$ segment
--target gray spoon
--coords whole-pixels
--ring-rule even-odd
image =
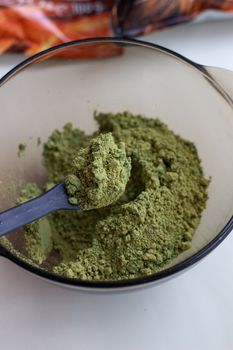
[[[46,215],[53,212],[60,210],[80,210],[80,206],[77,205],[73,205],[68,202],[68,196],[64,187],[64,183],[63,182],[51,188],[52,189],[38,197],[12,208],[0,213],[0,237],[7,234]]]

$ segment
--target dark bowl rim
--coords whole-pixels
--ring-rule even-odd
[[[196,253],[183,261],[161,271],[150,275],[129,280],[111,281],[89,281],[67,278],[46,271],[36,267],[19,258],[6,249],[3,245],[0,245],[0,255],[10,260],[30,272],[47,280],[67,286],[79,287],[94,290],[94,289],[98,290],[124,289],[128,287],[133,287],[152,284],[153,282],[165,279],[175,274],[180,273],[195,264],[206,256],[211,252],[226,238],[233,228],[233,215],[220,232],[206,245]],[[7,73],[0,79],[0,86],[1,86],[17,73],[41,58],[53,52],[58,52],[62,49],[84,44],[101,43],[108,43],[129,44],[141,47],[145,47],[158,50],[166,53],[190,65],[196,69],[209,80],[209,81],[223,96],[229,103],[232,103],[227,94],[209,74],[203,66],[194,62],[180,54],[174,51],[159,45],[150,43],[143,41],[130,38],[121,38],[100,37],[94,38],[73,41],[61,44],[45,50],[27,58],[18,64]]]

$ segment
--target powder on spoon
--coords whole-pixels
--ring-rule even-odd
[[[126,185],[130,175],[131,165],[131,161],[129,157],[127,157],[125,149],[125,144],[121,142],[117,145],[111,133],[107,133],[105,134],[101,134],[97,137],[90,140],[88,147],[80,149],[72,162],[72,166],[71,173],[65,179],[65,186],[69,196],[69,202],[72,204],[79,204],[81,209],[88,210],[107,206],[114,202],[124,193]]]
[[[70,174],[78,179],[77,185],[70,193],[72,198],[83,199],[84,206],[93,208],[93,203],[85,202],[82,191],[84,183],[79,174],[79,161],[72,162],[80,148],[87,147],[86,151],[81,151],[81,161],[83,165],[92,158],[91,146],[95,143],[93,138],[97,136],[102,140],[106,137],[110,143],[116,144],[116,152],[122,152],[120,158],[126,166],[124,175],[120,182],[120,188],[124,187],[130,172],[129,157],[131,161],[131,173],[124,191],[117,201],[106,207],[82,212],[74,211],[58,212],[51,215],[25,227],[26,249],[30,255],[40,266],[52,250],[61,256],[62,261],[53,265],[53,272],[67,277],[88,280],[115,280],[130,279],[151,274],[161,270],[182,252],[190,247],[193,235],[200,222],[202,212],[206,205],[208,180],[204,178],[199,158],[194,144],[173,133],[167,126],[157,119],[150,119],[126,113],[98,113],[95,117],[99,125],[99,131],[89,136],[69,124],[65,125],[62,131],[55,130],[44,146],[43,159],[49,175],[49,182],[44,188],[48,188],[67,177],[69,187]],[[105,187],[102,186],[101,177],[106,178],[104,156],[101,161],[102,145],[99,144],[97,167],[89,166],[94,172],[94,183],[101,188],[100,193],[105,194]],[[42,236],[48,234],[39,227],[44,224],[41,220],[46,220],[50,241],[42,248]],[[23,199],[29,199],[33,196],[26,187]],[[89,197],[96,203],[102,201],[99,196]],[[36,240],[37,245],[30,241],[30,232]],[[38,244],[41,252],[37,258]],[[119,168],[115,165],[113,171]]]

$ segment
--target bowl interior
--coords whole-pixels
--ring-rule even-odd
[[[0,210],[4,210],[14,205],[21,189],[27,181],[43,184],[47,175],[41,161],[42,146],[37,146],[37,138],[41,137],[42,141],[46,141],[50,133],[56,128],[60,128],[69,121],[89,133],[96,129],[93,117],[93,110],[108,112],[128,111],[150,117],[158,117],[177,133],[195,143],[202,161],[205,175],[212,178],[209,188],[209,199],[199,227],[193,239],[192,247],[180,255],[173,264],[180,262],[196,253],[215,237],[231,218],[233,210],[233,183],[232,179],[233,167],[232,157],[233,149],[233,113],[231,105],[195,66],[158,48],[153,48],[132,43],[122,45],[123,51],[120,55],[112,58],[89,60],[71,60],[53,59],[53,52],[27,66],[9,79],[0,89],[1,122],[0,135]],[[19,251],[25,254],[24,243],[20,230],[10,236]],[[17,155],[18,143],[27,142],[25,157],[19,159]],[[72,46],[72,50],[81,50],[88,44],[91,48],[95,42]],[[107,49],[112,43],[101,43]],[[59,50],[70,51],[71,47]]]

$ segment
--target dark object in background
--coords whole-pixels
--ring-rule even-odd
[[[232,12],[233,14],[233,0],[146,0],[142,1],[138,0],[128,0],[130,1],[119,0],[114,8],[113,13],[113,21],[115,32],[119,35],[136,36],[149,33],[153,31],[158,30],[177,24],[190,21],[203,11],[209,9]]]
[[[233,12],[233,0],[121,0],[84,0],[80,1],[72,0],[0,0],[0,53],[9,52],[22,52],[28,55],[34,54],[55,45],[73,40],[93,37],[126,36],[136,36],[144,34],[180,23],[189,21],[196,17],[199,13],[207,9],[212,9]],[[76,50],[73,54],[74,57],[101,57],[117,54],[122,51],[114,45],[107,51],[98,47],[94,50],[88,49],[84,52],[80,53]]]

